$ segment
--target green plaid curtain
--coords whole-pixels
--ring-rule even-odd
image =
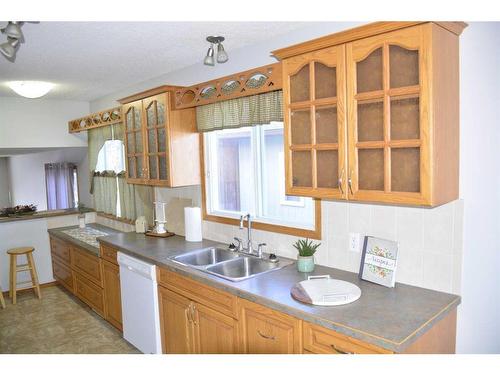
[[[146,219],[149,225],[153,225],[153,207],[154,191],[151,186],[145,186],[128,184],[124,178],[118,178],[120,196],[121,216],[126,219],[133,220],[140,216],[145,216]]]
[[[197,121],[198,131],[203,132],[232,128],[268,124],[273,121],[283,121],[282,90],[256,95],[222,101],[202,106],[196,107]]]

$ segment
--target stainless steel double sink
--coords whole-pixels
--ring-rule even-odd
[[[212,247],[204,249],[197,250],[175,256],[171,258],[175,262],[198,269],[207,273],[235,282],[245,280],[258,275],[280,269],[294,262],[280,258],[278,262],[272,262],[267,259],[255,257],[217,247]]]

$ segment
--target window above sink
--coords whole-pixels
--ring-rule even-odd
[[[285,171],[283,152],[284,135],[282,122],[272,122],[271,124],[213,131],[204,134],[204,157],[205,177],[204,184],[206,219],[236,225],[242,212],[251,214],[254,220],[255,228],[316,238],[319,229],[318,218],[320,211],[320,203],[311,198],[287,196],[284,189]]]

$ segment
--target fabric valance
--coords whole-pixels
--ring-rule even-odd
[[[196,107],[197,121],[198,131],[203,132],[225,129],[257,125],[268,124],[274,121],[283,121],[282,91],[280,90],[266,93],[223,101]]]

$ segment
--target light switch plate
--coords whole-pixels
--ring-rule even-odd
[[[359,253],[360,252],[361,238],[361,234],[359,233],[349,233],[349,250],[353,252]]]

